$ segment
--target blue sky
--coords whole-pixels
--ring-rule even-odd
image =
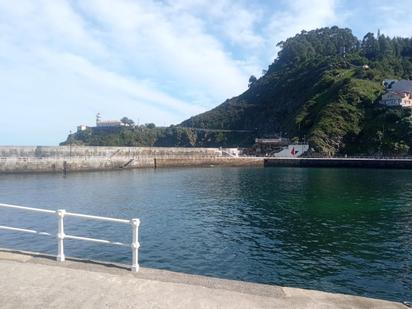
[[[154,1],[108,0],[0,0],[0,145],[55,145],[64,140],[70,130],[75,131],[77,124],[94,125],[95,113],[100,112],[104,119],[116,119],[127,116],[139,123],[153,122],[159,125],[176,124],[192,115],[205,111],[244,91],[251,73],[257,76],[276,58],[276,43],[301,31],[334,25],[351,28],[360,39],[367,31],[376,32],[378,28],[385,34],[391,36],[412,36],[412,24],[410,17],[411,0],[384,1],[324,0],[265,1],[193,0]]]

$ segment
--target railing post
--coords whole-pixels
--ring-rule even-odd
[[[132,242],[131,246],[132,250],[132,264],[131,271],[134,272],[138,272],[139,270],[138,257],[138,250],[140,246],[138,239],[138,231],[140,223],[140,219],[133,219],[131,220],[132,228]]]
[[[64,262],[65,260],[64,247],[64,240],[65,236],[64,231],[64,216],[66,211],[63,209],[58,209],[56,213],[58,217],[58,231],[57,235],[58,245],[58,250],[57,261],[60,262]]]

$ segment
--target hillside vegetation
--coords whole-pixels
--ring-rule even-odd
[[[361,41],[353,35],[350,29],[332,27],[303,32],[278,44],[280,50],[277,57],[260,79],[251,78],[249,89],[239,96],[230,99],[208,112],[192,117],[175,127],[150,129],[143,131],[139,129],[122,128],[115,137],[93,133],[89,137],[77,134],[73,137],[77,142],[91,145],[106,144],[178,146],[247,146],[252,144],[254,137],[273,136],[281,132],[292,140],[299,141],[307,140],[314,152],[324,155],[346,154],[350,155],[362,154],[402,155],[410,152],[412,144],[412,123],[409,110],[383,107],[377,104],[384,90],[382,84],[383,79],[412,79],[412,40],[408,38],[390,38],[380,34],[376,37],[370,32]],[[207,129],[242,130],[251,130],[247,133],[200,131],[201,128]]]
[[[79,145],[102,146],[157,147],[228,147],[232,145],[248,146],[252,144],[254,139],[254,132],[249,133],[241,132],[227,132],[200,130],[189,128],[183,128],[178,126],[162,127],[157,127],[145,125],[131,127],[98,127],[88,128],[84,131],[77,132],[69,136],[65,142],[60,145],[66,145],[70,144]]]

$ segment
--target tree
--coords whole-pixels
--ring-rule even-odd
[[[248,87],[251,87],[257,80],[257,78],[253,75],[251,75],[249,79],[249,82]]]
[[[361,46],[363,54],[369,59],[373,59],[372,60],[376,59],[379,53],[379,45],[378,41],[374,36],[374,34],[369,32],[363,38]]]
[[[133,127],[134,126],[134,122],[133,120],[128,118],[129,117],[124,117],[120,120],[125,126],[129,126]]]
[[[279,43],[277,45],[280,49],[278,56],[277,62],[284,64],[290,64],[298,62],[296,61],[306,60],[315,57],[334,56],[339,54],[344,55],[354,52],[358,50],[358,39],[353,35],[351,30],[346,28],[342,29],[335,26],[330,28],[322,28],[310,31],[303,31],[293,37]]]
[[[153,129],[157,127],[156,126],[154,123],[149,123],[145,124],[145,127],[149,129]]]
[[[393,48],[391,39],[388,37],[383,36],[385,35],[381,35],[378,37],[379,55],[380,57],[383,58],[391,56],[394,54],[394,50]]]

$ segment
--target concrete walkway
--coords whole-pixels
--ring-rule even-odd
[[[352,296],[289,288],[196,276],[151,269],[141,269],[137,275],[123,268],[111,265],[106,265],[82,261],[68,261],[64,263],[57,263],[53,259],[37,255],[0,251],[0,305],[1,309],[10,308],[154,308],[237,308],[309,308],[324,309],[328,308],[401,309],[407,309],[404,305],[397,303]]]

